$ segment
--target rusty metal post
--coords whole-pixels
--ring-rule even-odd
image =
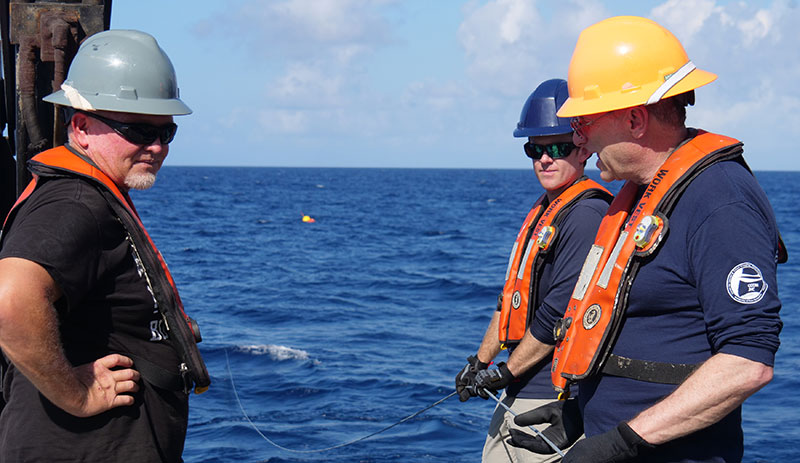
[[[36,94],[36,68],[38,57],[38,43],[36,37],[24,37],[20,42],[17,62],[18,106],[19,110],[18,114],[17,137],[18,142],[17,151],[17,161],[19,165],[24,166],[32,155],[43,150],[48,141],[43,136],[36,109],[37,105]],[[30,176],[26,169],[18,169],[17,184],[19,189],[28,183]],[[23,145],[22,140],[28,141]]]
[[[42,15],[41,23],[41,61],[46,62],[53,62],[53,70],[52,79],[50,87],[54,91],[59,90],[66,77],[69,65],[77,50],[77,29],[74,22],[68,22],[63,15]],[[52,146],[60,146],[66,142],[66,132],[61,111],[53,110],[52,139]]]
[[[84,37],[106,29],[110,21],[110,0],[84,0],[81,4],[71,0],[54,1],[9,0],[9,31],[10,43],[17,46],[17,64],[16,137],[14,150],[17,158],[17,192],[21,191],[26,185],[30,177],[25,166],[28,159],[46,148],[63,144],[66,138],[66,131],[59,111],[50,104],[41,102],[42,97],[60,88],[80,42]]]

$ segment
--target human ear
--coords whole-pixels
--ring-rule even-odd
[[[71,141],[84,149],[88,146],[88,137],[89,117],[77,111],[70,120],[69,127],[71,131]]]
[[[625,117],[626,128],[630,131],[631,136],[636,139],[640,139],[645,135],[649,121],[649,112],[642,106],[636,106],[627,110]]]

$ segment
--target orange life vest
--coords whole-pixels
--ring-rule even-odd
[[[610,206],[599,228],[595,241],[585,261],[579,278],[564,316],[554,328],[556,343],[552,365],[551,378],[556,391],[567,392],[570,383],[583,379],[598,372],[609,355],[622,323],[630,288],[643,257],[652,254],[666,235],[669,215],[686,186],[701,172],[716,162],[737,158],[742,155],[742,144],[735,139],[698,130],[697,135],[674,151],[660,168],[634,207],[640,187],[632,182],[625,183]],[[692,365],[660,364],[680,367],[684,371],[691,371]],[[652,362],[637,361],[642,363],[644,369],[653,368]]]
[[[200,339],[199,330],[194,320],[187,316],[169,269],[143,225],[127,193],[121,191],[107,175],[62,145],[38,154],[29,161],[29,167],[33,174],[33,179],[19,197],[6,218],[3,229],[9,225],[19,207],[35,190],[40,177],[54,177],[68,175],[83,178],[98,188],[123,224],[131,240],[132,248],[144,267],[148,283],[156,301],[157,308],[165,319],[170,338],[183,363],[177,372],[166,372],[145,359],[133,359],[143,376],[161,387],[172,389],[182,388],[188,392],[193,384],[196,393],[201,393],[208,389],[210,378],[197,346]],[[146,371],[141,370],[144,363]]]
[[[596,182],[586,177],[582,177],[563,192],[551,204],[546,204],[546,194],[539,198],[527,216],[518,234],[510,255],[504,286],[500,301],[499,341],[504,347],[508,344],[520,342],[534,316],[536,296],[540,273],[547,254],[553,247],[557,234],[559,224],[573,206],[583,199],[594,197],[606,198],[609,202],[613,197],[610,192]]]

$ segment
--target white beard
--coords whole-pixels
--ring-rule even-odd
[[[124,182],[126,186],[130,189],[143,190],[151,188],[154,184],[156,179],[156,174],[150,173],[144,173],[140,174],[130,174],[126,177]]]

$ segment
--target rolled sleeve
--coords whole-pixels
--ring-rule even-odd
[[[779,315],[781,303],[778,297],[777,272],[775,253],[777,246],[777,232],[764,215],[749,204],[737,202],[722,206],[709,215],[690,241],[691,260],[698,288],[698,297],[703,310],[709,341],[713,351],[736,355],[772,366],[774,362],[774,356],[780,344],[779,337],[782,325]]]

